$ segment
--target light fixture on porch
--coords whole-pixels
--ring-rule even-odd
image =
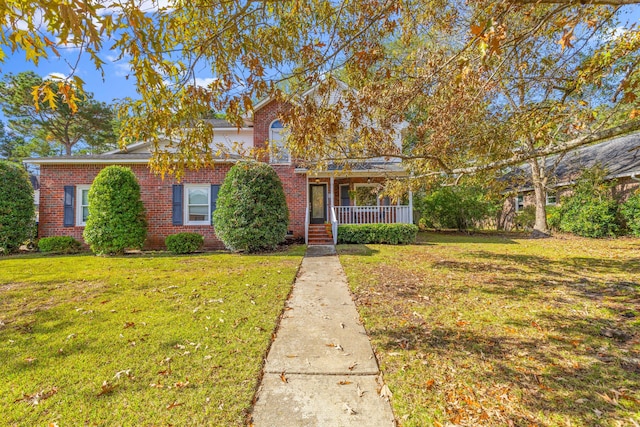
[[[316,178],[315,181],[316,184],[320,182],[319,178]]]
[[[367,183],[371,183],[371,178],[369,178],[371,177],[367,178]]]

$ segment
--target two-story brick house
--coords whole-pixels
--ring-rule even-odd
[[[37,158],[27,161],[40,167],[39,237],[68,235],[82,241],[82,234],[89,211],[87,197],[89,187],[101,169],[114,164],[130,167],[138,179],[148,222],[148,235],[145,248],[163,248],[166,236],[180,232],[195,232],[205,236],[205,248],[223,248],[210,221],[216,204],[217,194],[226,174],[237,159],[232,156],[218,159],[212,167],[191,171],[187,170],[179,182],[171,177],[163,178],[150,170],[148,164],[151,157],[150,144],[141,142],[120,150],[98,155]],[[406,199],[405,206],[398,203],[392,204],[388,198],[377,197],[377,189],[386,178],[407,175],[399,162],[372,162],[344,171],[338,169],[312,172],[299,167],[282,146],[268,159],[283,183],[290,219],[288,236],[304,240],[310,244],[333,243],[326,231],[326,223],[331,223],[335,239],[338,223],[412,222],[411,194]],[[268,143],[276,146],[280,145],[282,126],[278,118],[283,105],[274,100],[266,100],[256,105],[252,121],[247,121],[245,126],[239,129],[223,120],[213,120],[215,135],[212,143],[231,146],[234,142],[261,149]]]

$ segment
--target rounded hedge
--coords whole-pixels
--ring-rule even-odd
[[[631,234],[637,237],[640,237],[640,189],[635,194],[630,197],[625,203],[623,203],[620,209],[620,213],[624,219],[627,228]]]
[[[70,236],[55,236],[51,237],[46,237],[39,239],[38,244],[38,249],[42,252],[65,253],[78,253],[81,249],[81,243],[77,240]]]
[[[27,173],[21,166],[10,162],[0,160],[0,253],[8,253],[16,251],[26,240],[33,237],[35,229],[35,215],[34,192]]]
[[[272,167],[264,163],[243,161],[233,166],[227,174],[219,192],[216,209],[213,216],[213,220],[216,234],[228,249],[235,251],[253,252],[273,249],[285,239],[288,228],[289,214],[285,195],[281,181]]]
[[[140,197],[140,188],[135,176],[129,168],[114,165],[105,168],[95,177],[88,194],[89,214],[83,234],[84,239],[90,246],[92,251],[97,254],[121,254],[126,249],[141,249],[146,238],[147,226],[144,207]]]
[[[204,243],[204,237],[197,233],[184,232],[166,236],[165,243],[167,250],[175,254],[185,254],[192,253],[200,249]]]

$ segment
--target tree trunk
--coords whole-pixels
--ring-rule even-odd
[[[544,175],[544,170],[540,166],[536,158],[530,161],[535,199],[535,221],[533,231],[533,236],[540,237],[548,236],[548,228],[546,214],[546,192],[545,187],[546,179]],[[542,158],[542,162],[544,162],[544,158]]]
[[[72,145],[68,144],[64,144],[65,150],[67,156],[71,156],[72,154]]]

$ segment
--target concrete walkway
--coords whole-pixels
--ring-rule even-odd
[[[389,402],[380,397],[379,369],[367,335],[361,323],[353,301],[348,289],[346,277],[333,246],[310,246],[307,251],[273,344],[268,355],[264,375],[253,411],[253,425],[257,427],[344,426],[395,426],[394,418]]]

